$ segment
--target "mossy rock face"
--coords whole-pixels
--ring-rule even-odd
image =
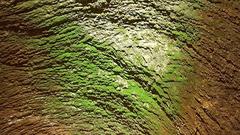
[[[48,1],[30,0],[28,1],[16,2],[10,3],[3,11],[11,13],[5,18],[11,21],[14,14],[21,16],[21,24],[17,24],[14,20],[6,26],[1,26],[6,30],[16,23],[18,29],[22,27],[22,33],[10,31],[11,34],[17,36],[13,39],[7,38],[7,42],[13,42],[14,44],[21,40],[24,47],[40,52],[43,51],[45,56],[34,57],[29,60],[25,65],[31,68],[27,71],[33,75],[36,81],[33,85],[37,88],[40,94],[36,98],[40,100],[42,110],[33,111],[35,115],[43,117],[65,126],[70,133],[78,134],[174,134],[177,132],[174,126],[173,119],[176,119],[180,108],[179,102],[180,102],[178,87],[187,79],[180,70],[185,68],[178,65],[185,56],[181,52],[178,43],[183,43],[195,39],[190,38],[190,33],[184,32],[185,28],[190,27],[186,23],[178,21],[172,22],[169,15],[178,16],[178,5],[192,3],[185,1],[173,1],[169,3],[149,1],[131,1],[127,0],[119,1]],[[40,31],[36,34],[32,34],[32,31]],[[171,38],[172,33],[178,38]],[[186,16],[185,11],[180,16]],[[181,24],[186,27],[180,28]]]
[[[22,133],[31,134],[39,133],[60,134],[109,134],[154,135],[177,134],[182,133],[179,120],[183,120],[182,90],[189,80],[189,75],[196,72],[192,63],[193,53],[187,50],[196,42],[200,40],[199,29],[194,22],[201,21],[200,11],[207,4],[200,0],[161,0],[157,1],[151,0],[70,0],[66,1],[60,0],[33,0],[19,1],[0,1],[0,33],[1,45],[0,49],[1,63],[0,72],[5,80],[1,83],[5,92],[6,108],[11,105],[12,101],[21,101],[18,108],[13,107],[18,106],[18,102],[14,102],[10,110],[4,109],[3,113],[12,111],[12,115],[3,115],[5,124],[10,119],[14,119],[8,130],[3,130],[6,134],[19,123]],[[11,77],[10,71],[14,73],[17,77]],[[31,131],[34,126],[39,127]]]

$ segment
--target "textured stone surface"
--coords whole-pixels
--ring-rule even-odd
[[[0,131],[4,134],[136,134],[152,135],[167,134],[239,134],[239,93],[240,81],[239,45],[240,41],[239,28],[239,1],[171,0],[86,0],[14,0],[10,1],[2,0],[0,4],[0,84],[2,91],[0,95]]]

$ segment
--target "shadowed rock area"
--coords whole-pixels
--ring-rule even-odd
[[[109,134],[124,135],[225,135],[240,135],[240,52],[240,2],[236,0],[131,0],[14,0],[0,0],[0,85],[1,89],[0,98],[0,132],[4,135],[20,134],[29,135],[35,134],[66,135],[74,134],[98,135]]]

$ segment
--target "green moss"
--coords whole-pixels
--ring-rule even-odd
[[[187,33],[179,31],[172,31],[172,32],[180,41],[185,42],[191,41],[192,39]]]
[[[66,16],[55,16],[51,18],[49,18],[49,19],[45,21],[40,24],[40,27],[46,27],[57,26],[64,23],[68,21],[69,18]]]
[[[38,6],[40,2],[41,4],[41,0],[31,0],[24,2],[20,4],[15,7],[17,10],[25,10],[32,9],[32,8],[37,6],[37,4]]]
[[[121,73],[125,70],[124,69],[118,66],[117,65],[114,69],[113,67],[113,72]]]
[[[61,9],[66,3],[61,5],[53,4],[56,6],[45,6],[41,5],[41,1],[35,0],[25,2],[15,7],[20,10],[27,10],[32,9],[37,6],[43,6],[26,14],[25,19],[33,23],[42,28],[48,29],[51,34],[47,36],[37,37],[31,37],[28,42],[33,48],[42,49],[49,53],[48,56],[51,62],[45,71],[47,76],[40,82],[44,84],[50,80],[56,85],[61,87],[56,96],[50,96],[46,98],[47,100],[43,113],[57,119],[62,118],[62,123],[67,124],[75,122],[77,126],[80,118],[85,119],[94,123],[96,130],[103,133],[103,129],[114,131],[108,128],[116,126],[117,130],[127,134],[136,126],[143,128],[146,132],[154,134],[164,134],[167,126],[173,131],[173,120],[179,112],[179,86],[187,80],[182,71],[184,67],[181,64],[181,60],[185,57],[179,48],[187,42],[195,40],[196,32],[193,28],[181,23],[175,24],[168,22],[162,22],[162,25],[167,28],[172,27],[173,29],[159,31],[167,35],[170,33],[177,38],[176,41],[168,45],[168,49],[166,53],[169,61],[161,74],[155,72],[153,66],[152,69],[143,66],[143,60],[139,53],[136,56],[136,63],[134,64],[126,60],[123,55],[115,51],[110,43],[106,42],[99,42],[84,31],[84,26],[80,26],[76,23],[72,23],[69,16],[68,11],[62,11],[54,12],[57,8]],[[195,16],[188,11],[179,11],[187,16]],[[126,33],[126,29],[118,28],[119,33]],[[148,36],[152,41],[157,38],[150,34],[144,36]],[[137,36],[132,39],[137,44],[140,42]],[[116,79],[121,77],[121,81]],[[155,51],[160,49],[156,47]],[[183,5],[184,9],[187,6]]]

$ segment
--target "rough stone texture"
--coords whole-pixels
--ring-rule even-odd
[[[186,52],[190,54],[191,58],[196,64],[197,68],[194,74],[196,80],[192,81],[190,85],[186,86],[184,97],[183,106],[185,113],[184,124],[182,132],[184,134],[222,134],[220,135],[231,134],[236,135],[240,133],[240,112],[239,96],[240,84],[240,71],[239,67],[240,63],[239,59],[240,57],[239,53],[240,43],[240,29],[239,24],[240,16],[240,5],[239,1],[227,1],[223,0],[213,1],[208,0],[207,6],[205,10],[201,11],[201,19],[198,23],[198,26],[201,31],[201,39],[196,43],[185,48]],[[193,96],[189,96],[190,93]],[[188,130],[193,129],[195,130]]]
[[[0,132],[4,134],[134,134],[155,135],[164,134],[231,134],[236,135],[240,133],[239,113],[240,109],[239,102],[240,77],[239,62],[240,35],[239,22],[239,1],[211,0],[158,0],[70,0],[66,1],[60,0],[0,0],[0,85],[2,90],[0,96]]]

